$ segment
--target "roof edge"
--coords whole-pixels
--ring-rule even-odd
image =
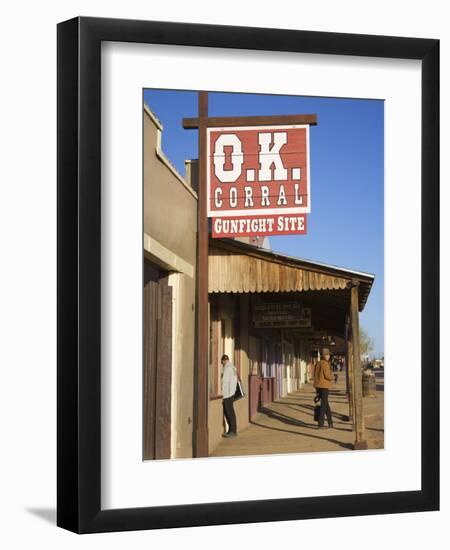
[[[366,280],[366,282],[373,282],[375,278],[374,274],[363,272],[310,260],[289,255],[271,250],[263,249],[243,242],[225,238],[219,239],[212,239],[210,236],[210,244],[225,248],[234,248],[243,250],[243,251],[270,259],[278,258],[281,260],[288,260],[297,264],[302,264],[302,267],[307,267],[323,269],[328,271],[332,271],[334,275],[345,277],[349,277],[350,276]]]

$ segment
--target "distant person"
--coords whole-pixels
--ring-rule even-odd
[[[337,384],[338,382],[338,362],[337,358],[333,358],[332,363],[332,369],[334,373],[334,383]]]
[[[237,436],[237,432],[236,417],[233,404],[238,380],[236,367],[230,362],[228,355],[222,355],[221,362],[223,366],[222,375],[222,383],[223,411],[228,424],[228,432],[222,435],[224,437],[233,437]]]
[[[307,373],[308,381],[313,380],[314,376],[314,364],[312,360],[308,363],[307,368]]]
[[[318,423],[318,429],[324,428],[325,415],[327,417],[328,427],[333,428],[333,422],[331,410],[329,404],[328,397],[329,389],[331,388],[334,377],[330,364],[330,352],[328,348],[324,348],[321,353],[322,357],[320,361],[315,365],[314,386],[316,389],[321,402]]]

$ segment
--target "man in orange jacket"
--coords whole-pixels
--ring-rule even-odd
[[[327,418],[328,425],[331,429],[333,425],[332,415],[328,400],[328,393],[334,379],[334,376],[329,362],[330,358],[330,353],[329,349],[325,348],[321,351],[322,359],[315,365],[314,380],[314,386],[316,389],[321,400],[318,424],[318,429],[324,429],[325,414]]]

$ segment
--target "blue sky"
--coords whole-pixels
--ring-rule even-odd
[[[209,93],[209,116],[238,116],[284,114],[317,114],[318,124],[310,129],[310,165],[312,211],[308,216],[308,235],[270,236],[270,244],[273,250],[308,259],[356,270],[375,274],[375,281],[366,306],[361,315],[361,324],[374,340],[376,356],[384,354],[384,102],[380,100],[342,99],[293,96],[217,93]],[[197,93],[188,91],[144,90],[144,101],[163,124],[162,145],[165,154],[183,175],[185,159],[197,158],[197,131],[182,129],[182,118],[197,116]]]

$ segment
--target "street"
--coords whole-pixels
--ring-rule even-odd
[[[317,430],[317,424],[313,418],[315,389],[308,383],[300,389],[261,409],[248,426],[238,434],[236,438],[223,439],[211,456],[233,456],[331,451],[352,450],[355,438],[351,423],[346,420],[348,413],[348,403],[345,391],[345,372],[340,372],[338,383],[330,390],[329,401],[333,416],[334,427],[323,430]],[[375,371],[377,379],[377,388],[375,396],[363,398],[363,406],[367,441],[369,449],[382,449],[384,444],[384,371]]]

